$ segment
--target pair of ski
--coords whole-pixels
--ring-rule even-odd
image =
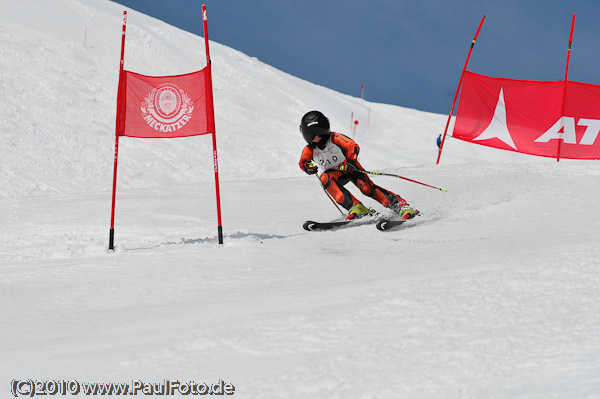
[[[304,229],[308,231],[318,231],[331,230],[353,226],[357,226],[376,222],[376,228],[381,231],[387,231],[402,224],[418,215],[419,211],[417,211],[411,218],[403,220],[391,217],[378,217],[375,215],[368,216],[358,219],[326,222],[306,221],[303,226]]]

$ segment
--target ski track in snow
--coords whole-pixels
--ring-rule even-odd
[[[0,143],[5,150],[0,162],[0,320],[0,390],[6,397],[12,378],[67,379],[94,382],[162,381],[166,378],[212,383],[222,379],[233,384],[239,398],[597,398],[600,391],[600,272],[600,212],[600,167],[597,163],[538,159],[447,139],[441,165],[433,165],[437,154],[435,141],[447,117],[394,106],[367,102],[294,78],[237,51],[212,42],[214,82],[223,215],[224,246],[218,246],[211,145],[206,137],[171,140],[121,140],[114,253],[108,254],[115,107],[122,6],[102,0],[29,1],[11,4],[0,17],[1,91]],[[305,232],[301,226],[306,219],[325,221],[340,217],[314,177],[303,176],[296,165],[304,143],[297,129],[300,116],[310,109],[320,109],[330,117],[334,130],[348,134],[350,112],[361,121],[355,137],[361,146],[360,160],[370,170],[384,170],[448,189],[446,194],[391,177],[373,177],[375,183],[402,195],[423,214],[390,232],[378,232],[373,224],[326,232]],[[186,73],[204,66],[202,39],[130,10],[125,68],[147,75]],[[82,47],[83,22],[88,24],[88,42]],[[383,212],[378,204],[365,198],[365,204]]]

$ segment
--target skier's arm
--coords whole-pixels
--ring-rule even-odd
[[[304,150],[303,150],[299,164],[301,170],[308,174],[313,174],[317,173],[318,169],[317,165],[312,162],[313,158],[313,148],[309,146],[305,146]]]
[[[342,150],[346,157],[346,158],[338,167],[338,169],[346,173],[353,173],[357,166],[357,159],[360,147],[358,145],[355,141],[344,135],[337,133],[332,133],[331,138],[332,143],[338,145]]]
[[[344,135],[337,133],[331,133],[331,143],[335,144],[341,148],[345,155],[347,159],[351,160],[356,161],[360,149],[358,145],[355,141]]]

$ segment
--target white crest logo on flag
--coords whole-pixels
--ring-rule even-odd
[[[142,117],[147,124],[155,130],[168,133],[176,131],[184,127],[192,118],[194,108],[193,103],[187,93],[176,85],[171,83],[167,83],[157,87],[152,90],[141,104],[141,111]]]

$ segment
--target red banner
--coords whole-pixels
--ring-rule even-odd
[[[124,70],[120,78],[117,111],[117,135],[122,136],[149,138],[160,138],[183,137],[213,133],[214,127],[209,126],[206,109],[207,83],[210,73],[209,66],[199,71],[184,75],[157,77],[146,76]]]
[[[600,131],[600,86],[570,81],[565,85],[565,81],[530,81],[488,77],[467,71],[464,76],[453,134],[455,138],[474,143],[507,150],[545,157],[581,159],[600,159],[600,142],[597,138]]]

